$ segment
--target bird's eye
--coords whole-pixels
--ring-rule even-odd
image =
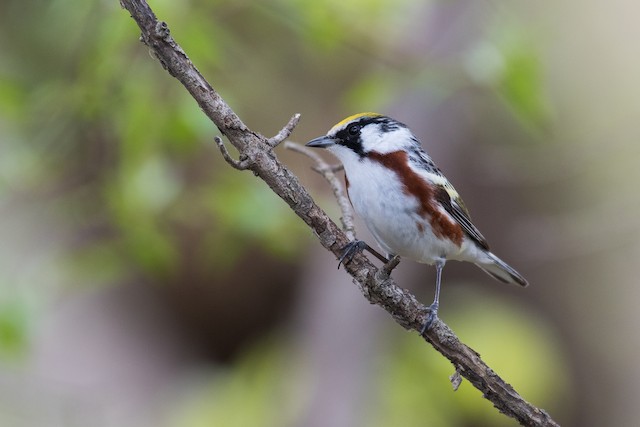
[[[358,125],[353,125],[348,128],[348,133],[353,136],[357,135],[358,134],[360,130],[360,126]]]

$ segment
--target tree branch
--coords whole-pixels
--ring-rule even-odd
[[[239,161],[232,158],[223,142],[222,138],[215,136],[214,141],[218,146],[220,151],[223,158],[229,165],[235,169],[240,170],[244,170],[248,169],[250,165],[250,161],[245,157],[241,155]]]
[[[337,201],[342,214],[341,218],[342,228],[349,240],[355,240],[355,229],[353,219],[353,211],[349,201],[343,190],[339,180],[335,173],[343,168],[328,165],[317,152],[308,148],[292,142],[288,141],[285,144],[285,148],[301,153],[311,158],[315,163],[313,170],[321,174],[329,183],[333,193]]]
[[[276,157],[271,149],[291,132],[297,121],[296,115],[283,130],[270,140],[248,129],[240,119],[198,71],[182,49],[173,39],[166,24],[157,20],[153,12],[144,0],[120,0],[121,5],[128,10],[142,31],[141,39],[168,72],[182,83],[205,113],[238,151],[242,160],[237,163],[251,170],[291,207],[294,211],[314,232],[323,246],[339,257],[342,249],[349,241],[344,232],[318,207],[298,180]],[[491,401],[498,410],[527,426],[558,426],[547,413],[525,401],[517,392],[482,361],[478,353],[460,342],[449,327],[437,318],[424,338],[453,364],[456,371],[483,393],[484,397]],[[404,328],[418,331],[426,320],[427,309],[411,293],[397,286],[392,278],[377,268],[363,254],[357,254],[344,267],[353,278],[355,283],[369,301],[382,307]]]
[[[289,137],[295,127],[298,123],[300,119],[301,115],[299,113],[295,113],[285,127],[277,134],[273,137],[268,140],[270,146],[275,147]]]

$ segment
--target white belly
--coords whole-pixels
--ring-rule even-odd
[[[429,223],[429,218],[424,218],[418,214],[418,201],[405,193],[403,186],[392,171],[388,170],[377,164],[368,161],[365,167],[361,167],[356,171],[347,171],[349,182],[349,195],[355,211],[363,220],[376,239],[381,248],[389,255],[397,255],[423,263],[432,264],[441,259],[460,259],[465,258],[462,253],[467,241],[460,247],[456,245],[450,240],[437,238],[432,232]]]

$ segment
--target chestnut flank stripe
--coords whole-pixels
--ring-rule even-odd
[[[378,162],[389,169],[393,170],[403,183],[403,190],[405,194],[414,196],[418,199],[420,208],[418,213],[423,217],[428,220],[436,237],[449,239],[458,246],[462,244],[464,233],[462,227],[456,222],[451,220],[444,214],[437,209],[436,201],[434,196],[435,190],[432,185],[426,181],[412,170],[409,165],[407,152],[401,151],[396,151],[386,154],[382,154],[375,152],[370,152],[368,155],[371,160]]]

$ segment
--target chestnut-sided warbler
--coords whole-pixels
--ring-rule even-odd
[[[386,116],[374,113],[361,113],[346,118],[330,129],[327,135],[311,140],[306,146],[328,148],[343,164],[348,196],[356,213],[360,216],[389,260],[397,256],[436,266],[436,285],[435,296],[421,334],[428,328],[437,315],[442,270],[447,260],[471,261],[494,278],[503,282],[527,286],[528,282],[516,271],[491,252],[486,240],[471,221],[468,211],[458,193],[422,148],[419,141],[406,125]],[[356,241],[347,246],[343,257],[348,261],[356,249],[370,248],[362,242]]]

